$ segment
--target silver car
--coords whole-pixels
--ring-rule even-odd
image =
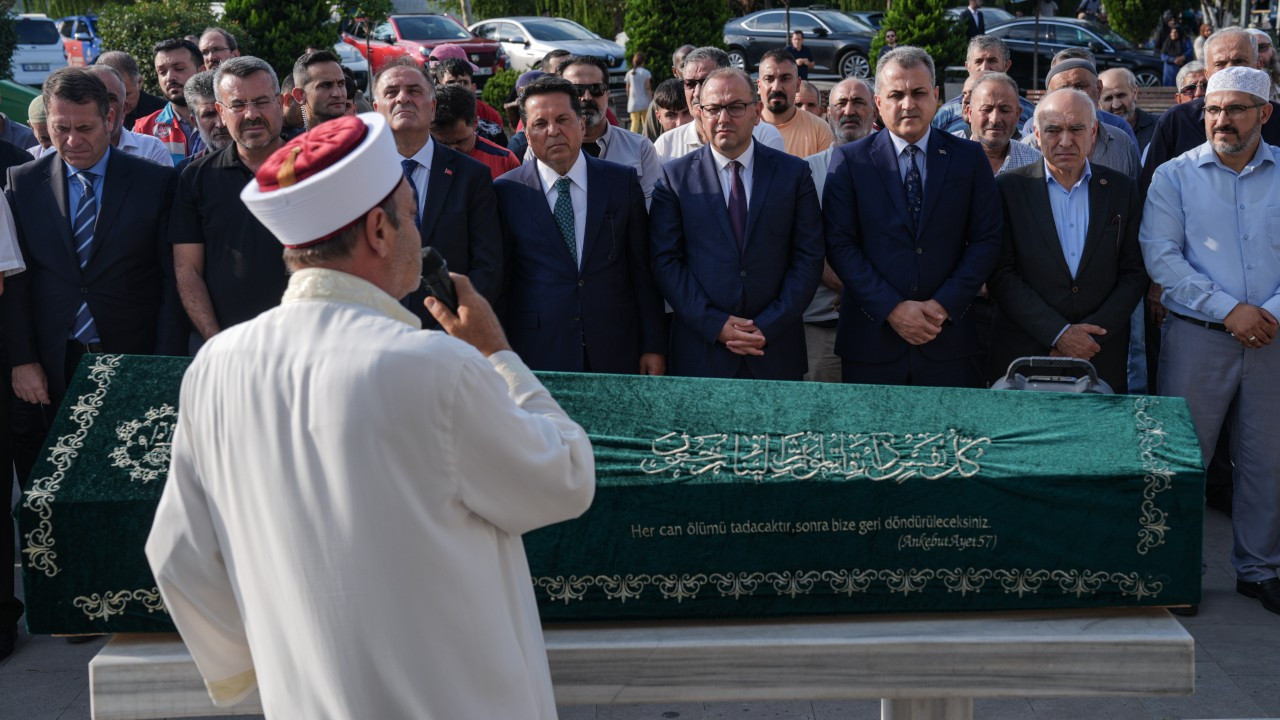
[[[504,51],[510,59],[510,67],[522,72],[533,69],[546,53],[560,49],[579,55],[588,55],[602,58],[609,67],[609,83],[612,94],[625,93],[625,74],[628,68],[624,47],[601,37],[579,24],[568,19],[530,16],[493,18],[473,24],[469,29],[479,37],[500,42]]]

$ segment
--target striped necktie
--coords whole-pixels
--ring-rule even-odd
[[[72,222],[73,234],[78,259],[81,270],[85,268],[92,251],[98,208],[97,200],[94,191],[94,174],[87,171],[81,171],[73,176],[82,186],[81,196],[74,213]],[[83,300],[78,310],[73,328],[73,338],[79,342],[87,344],[99,341],[96,325],[87,305],[87,301]]]

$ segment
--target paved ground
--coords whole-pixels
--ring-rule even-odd
[[[1210,510],[1204,523],[1207,570],[1204,580],[1205,596],[1200,616],[1182,620],[1196,641],[1196,691],[1193,696],[1166,698],[1066,699],[978,701],[974,715],[988,719],[1078,720],[1083,719],[1135,720],[1254,718],[1280,718],[1280,617],[1263,610],[1259,603],[1234,593],[1234,576],[1229,564],[1230,524],[1226,517]],[[22,636],[16,653],[0,665],[0,720],[82,720],[90,717],[87,664],[104,640],[72,646],[57,638]],[[870,701],[850,702],[800,702],[685,705],[587,706],[561,708],[562,720],[797,720],[878,719],[878,703]]]

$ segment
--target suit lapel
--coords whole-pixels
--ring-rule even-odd
[[[547,191],[543,186],[536,159],[522,164],[515,172],[520,181],[530,188],[529,198],[528,218],[541,227],[535,227],[531,233],[513,233],[514,236],[528,236],[538,238],[546,238],[556,247],[566,263],[572,265],[573,259],[560,231],[559,226],[547,202]]]
[[[1100,168],[1094,166],[1089,185],[1089,219],[1084,246],[1079,267],[1081,271],[1085,269],[1101,241],[1102,231],[1113,218],[1108,212],[1110,204],[1106,194],[1109,190],[1108,181],[1104,173],[1099,172]]]
[[[892,202],[897,217],[908,218],[904,185],[900,174],[894,147],[888,131],[883,131],[876,134],[873,144],[871,154],[872,163],[878,168],[886,193]]]
[[[1071,273],[1057,232],[1051,205],[1049,201],[1047,182],[1044,173],[1044,163],[1036,163],[1028,173],[1029,181],[1022,184],[1026,192],[1026,202],[1029,216],[1035,220],[1029,224],[1035,227],[1045,247],[1049,257],[1053,257],[1064,274],[1071,278]]]
[[[769,162],[762,152],[764,146],[757,143],[753,159],[751,201],[748,208],[748,220],[744,234],[744,251],[750,247],[750,239],[759,220],[770,193],[770,189],[776,168],[774,163]]]
[[[426,197],[424,203],[420,234],[425,239],[430,237],[438,220],[449,192],[453,179],[455,160],[451,153],[446,152],[444,146],[434,143]]]
[[[102,205],[99,210],[94,232],[94,239],[91,247],[89,261],[93,260],[101,250],[127,196],[131,179],[128,165],[118,157],[119,151],[112,151],[108,161],[106,175],[103,180]]]
[[[929,148],[926,159],[926,176],[923,201],[917,233],[924,227],[937,204],[947,185],[947,176],[951,162],[951,158],[943,134],[937,130],[930,129]]]
[[[50,163],[46,166],[48,170],[47,180],[57,212],[56,217],[62,218],[61,222],[55,223],[59,236],[71,262],[78,272],[79,268],[73,235],[71,229],[72,220],[68,197],[69,193],[67,185],[66,168],[60,157],[55,152]]]
[[[702,154],[696,161],[696,175],[701,187],[695,189],[695,196],[704,198],[708,206],[705,211],[715,218],[720,229],[720,236],[724,238],[732,245],[736,245],[735,238],[729,218],[726,198],[721,185],[718,170],[709,148],[705,146],[695,152]]]
[[[599,235],[606,205],[608,200],[608,191],[602,169],[596,160],[586,155],[587,193],[587,213],[584,227],[584,231],[581,267],[585,267],[599,243],[597,239]]]

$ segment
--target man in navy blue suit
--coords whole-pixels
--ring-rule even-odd
[[[526,86],[519,103],[533,160],[494,181],[507,253],[504,324],[511,346],[532,369],[541,370],[664,375],[667,344],[662,302],[654,285],[648,261],[648,223],[644,198],[634,169],[587,156],[581,149],[585,128],[578,91],[573,84],[559,77],[542,77]]]
[[[980,382],[972,303],[999,259],[1002,216],[992,171],[979,145],[929,127],[938,102],[933,63],[927,52],[905,45],[885,55],[877,68],[875,101],[886,130],[835,150],[823,195],[827,237],[827,259],[845,286],[836,344],[845,382],[942,386],[978,386]]]
[[[670,362],[671,374],[708,377],[800,380],[808,368],[802,314],[812,299],[822,270],[823,243],[821,225],[815,221],[821,211],[807,162],[754,142],[751,134],[762,109],[753,81],[739,69],[721,68],[705,77],[696,116],[710,142],[696,151],[665,164],[651,204],[651,238],[655,276],[665,298],[674,310]]]

